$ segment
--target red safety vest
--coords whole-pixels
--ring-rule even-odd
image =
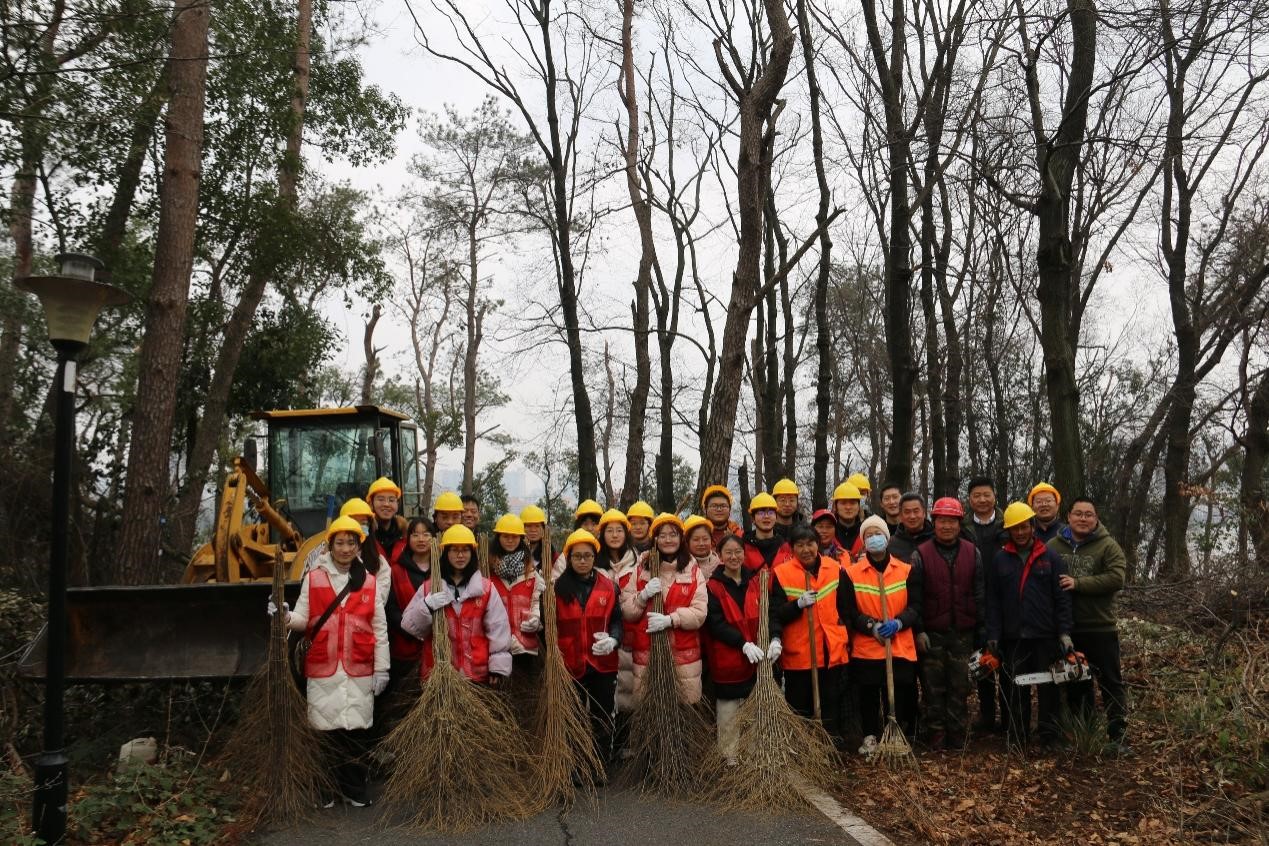
[[[455,603],[445,606],[448,636],[450,641],[452,663],[470,680],[481,683],[487,682],[489,675],[489,643],[484,628],[483,617],[494,589],[490,579],[484,579],[484,591],[480,597],[467,599],[462,603],[461,614],[455,610]],[[422,659],[420,663],[420,676],[426,681],[434,665],[431,634],[422,642]],[[425,597],[430,591],[430,579],[423,587]]]
[[[719,602],[727,622],[738,630],[746,641],[756,643],[759,619],[760,579],[754,576],[747,586],[743,610],[718,578],[712,578],[706,582],[707,589]],[[757,667],[745,658],[741,649],[727,645],[705,632],[702,637],[711,677],[719,684],[734,684],[746,682],[755,677]]]
[[[399,629],[393,629],[388,632],[391,657],[395,660],[404,661],[419,660],[422,645],[420,641]],[[407,608],[417,591],[403,566],[394,560],[390,566],[392,592],[398,607],[403,611]]]
[[[376,602],[376,579],[368,573],[361,590],[349,592],[342,603],[326,620],[319,632],[312,630],[318,619],[337,598],[328,573],[322,566],[309,571],[309,601],[310,617],[308,637],[312,641],[305,658],[305,674],[307,678],[325,678],[333,676],[340,664],[349,677],[365,677],[373,674],[376,640],[372,625]]]
[[[675,663],[681,666],[701,660],[700,632],[696,630],[685,630],[673,628],[668,630]],[[680,608],[690,606],[698,584],[699,570],[693,566],[691,583],[675,580],[670,586],[664,600],[662,613],[669,614]],[[647,611],[652,607],[650,602],[643,616],[627,630],[631,631],[630,644],[634,663],[643,666],[647,664],[652,639],[647,630]],[[650,579],[641,568],[636,575],[636,591],[641,591]]]
[[[521,643],[528,652],[536,654],[540,643],[538,634],[525,632],[520,629],[520,624],[534,614],[533,595],[535,580],[531,578],[523,579],[509,587],[505,583],[500,577],[491,574],[488,578],[496,587],[507,611],[512,635]]]
[[[556,606],[558,645],[569,673],[575,678],[582,678],[588,665],[600,673],[616,673],[618,669],[618,654],[616,650],[605,656],[596,656],[590,651],[595,642],[594,634],[601,632],[607,633],[612,616],[618,604],[618,593],[612,581],[604,572],[596,570],[595,581],[584,608],[575,598],[557,597]]]
[[[744,542],[744,566],[751,571],[757,571],[768,565],[758,547]],[[793,557],[791,547],[785,542],[777,550],[770,564],[772,568]]]

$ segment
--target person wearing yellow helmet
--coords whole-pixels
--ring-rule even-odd
[[[547,515],[538,505],[528,505],[522,509],[519,516],[524,527],[525,539],[529,546],[531,556],[540,570],[547,557],[546,551],[543,550],[543,542],[546,532]]]
[[[870,482],[866,476],[859,472],[857,472],[848,477],[847,482],[856,488],[860,492],[862,499],[867,500],[871,492],[871,486]]]
[[[833,493],[832,510],[836,522],[835,531],[837,543],[852,559],[857,558],[863,551],[862,540],[858,537],[862,519],[861,505],[864,494],[850,479],[837,486]]]
[[[650,505],[642,500],[638,500],[627,510],[626,515],[630,525],[631,546],[638,553],[642,553],[651,548],[652,543],[650,531],[652,521],[656,515]]]
[[[1037,536],[1047,544],[1055,538],[1066,527],[1058,515],[1062,500],[1060,493],[1054,486],[1046,482],[1039,482],[1031,489],[1027,498],[1027,503],[1036,512],[1035,523]]]
[[[347,803],[358,807],[371,804],[367,794],[368,771],[363,761],[367,731],[374,725],[375,698],[388,687],[390,657],[384,603],[377,579],[370,577],[361,558],[364,533],[353,517],[339,517],[331,523],[326,532],[326,548],[304,576],[295,610],[278,609],[269,600],[269,614],[283,612],[288,628],[304,632],[311,645],[304,657],[309,723],[321,733],[324,754],[331,771],[331,780]],[[336,796],[323,796],[323,806],[332,808]]]
[[[433,589],[434,578],[425,583],[408,605],[402,617],[402,628],[423,642],[419,673],[424,681],[430,674],[435,662],[431,641],[433,613],[445,613],[452,663],[467,678],[474,683],[500,687],[512,671],[511,643],[512,637],[506,607],[491,580],[483,577],[477,562],[477,542],[473,531],[459,524],[450,526],[441,536],[441,550],[438,566],[441,583],[439,589]]]
[[[715,552],[713,540],[713,527],[710,520],[700,515],[691,515],[684,522],[684,543],[704,578],[710,579],[720,560]]]
[[[725,485],[710,485],[703,491],[701,498],[702,512],[711,524],[711,544],[715,548],[726,533],[740,536],[744,533],[742,527],[731,519],[733,500],[730,490]]]
[[[601,518],[599,525],[599,551],[595,560],[595,568],[604,571],[619,591],[621,583],[635,570],[638,554],[631,544],[630,519],[617,509],[609,509]],[[628,644],[620,644],[616,656],[618,667],[616,698],[620,725],[618,733],[623,735],[624,721],[633,703],[633,661]]]
[[[433,503],[433,521],[438,531],[442,534],[452,526],[461,523],[464,510],[463,500],[455,493],[451,491],[445,491],[440,494]]]
[[[378,547],[379,555],[389,562],[395,560],[405,548],[407,521],[398,513],[402,491],[392,480],[386,477],[380,477],[370,485],[366,498],[373,512],[371,532]]]
[[[750,530],[743,537],[745,552],[745,564],[748,569],[755,571],[764,567],[769,568],[792,556],[792,550],[783,536],[775,534],[777,501],[767,492],[760,492],[751,499],[749,507],[752,523]]]
[[[396,687],[399,680],[416,671],[421,649],[420,641],[401,629],[401,615],[431,572],[431,555],[436,531],[428,519],[417,515],[409,521],[407,528],[407,547],[395,562],[391,562],[391,589],[387,596],[385,607],[388,624],[391,658],[391,688]]]
[[[520,518],[512,514],[505,514],[495,523],[488,552],[490,578],[507,609],[512,636],[511,651],[516,665],[528,665],[527,658],[538,655],[541,624],[538,601],[546,584],[539,575],[525,537],[525,527]]]
[[[597,534],[599,521],[603,515],[604,511],[600,505],[593,499],[586,499],[579,503],[574,514],[574,529],[585,529],[593,534]]]
[[[478,528],[481,518],[481,504],[479,499],[471,493],[461,495],[461,500],[463,504],[463,511],[460,520],[461,523],[475,533],[479,534]]]
[[[771,492],[776,502],[776,522],[774,528],[775,533],[782,537],[787,538],[789,529],[794,525],[805,522],[805,518],[799,509],[800,489],[791,479],[781,478],[773,487]]]
[[[652,532],[657,556],[645,552],[635,571],[627,575],[621,594],[622,615],[627,626],[633,658],[635,699],[639,697],[642,680],[647,668],[652,636],[663,631],[669,638],[680,692],[687,704],[695,704],[702,696],[702,668],[700,630],[705,621],[707,610],[707,593],[704,579],[683,542],[683,525],[676,516],[664,512],[653,519]],[[660,595],[663,600],[662,612],[657,612],[652,609],[653,597]]]
[[[724,535],[716,550],[721,562],[707,583],[708,601],[706,630],[709,636],[702,639],[716,699],[717,742],[727,764],[734,765],[739,739],[735,717],[756,682],[756,668],[759,661],[777,659],[779,650],[770,655],[757,645],[760,619],[761,579],[744,565],[744,547],[741,539],[729,533]]]
[[[1065,561],[1034,534],[1034,510],[1024,502],[1012,502],[1004,510],[1003,525],[1009,537],[987,569],[987,603],[986,626],[987,648],[1002,659],[1002,688],[1008,692],[1008,739],[1012,744],[1024,747],[1030,736],[1031,687],[1014,684],[1016,675],[1045,671],[1055,659],[1073,654],[1073,613],[1070,593],[1061,588],[1062,577],[1070,574]],[[1038,738],[1045,745],[1059,741],[1059,693],[1055,684],[1034,685],[1038,698]]]

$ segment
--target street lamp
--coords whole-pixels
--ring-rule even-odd
[[[35,784],[32,819],[37,836],[50,845],[62,843],[66,834],[68,791],[64,731],[65,658],[67,625],[66,604],[71,459],[74,446],[75,394],[78,356],[87,346],[92,328],[102,308],[126,303],[130,296],[116,287],[95,281],[95,273],[104,266],[97,258],[75,253],[59,254],[60,274],[55,276],[34,276],[13,280],[16,288],[36,295],[42,303],[50,340],[57,352],[55,437],[53,482],[51,550],[49,574],[46,672],[43,750],[35,764]]]

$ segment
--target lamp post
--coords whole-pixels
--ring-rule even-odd
[[[50,341],[57,351],[55,438],[53,476],[52,523],[49,580],[43,750],[36,762],[32,820],[37,836],[50,845],[63,843],[66,831],[68,792],[64,731],[65,658],[67,629],[66,592],[68,553],[70,480],[74,435],[75,395],[78,356],[87,346],[93,325],[103,307],[125,304],[130,296],[116,287],[95,281],[95,273],[104,265],[96,258],[80,254],[66,253],[58,255],[60,275],[26,277],[13,281],[16,287],[39,297],[45,314]]]

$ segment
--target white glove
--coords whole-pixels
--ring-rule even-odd
[[[782,653],[782,643],[780,638],[773,638],[770,642],[766,655],[766,659],[773,662],[779,658]]]
[[[539,594],[543,593],[545,590],[546,584],[541,574],[535,574],[534,579],[534,593]]]
[[[267,610],[270,617],[276,615],[278,611],[278,607],[271,597],[268,601]],[[288,603],[284,601],[281,607],[285,617],[289,617],[290,610]]]
[[[605,632],[596,632],[593,636],[595,641],[591,649],[593,655],[600,656],[606,656],[611,654],[618,645],[618,641]]]
[[[752,664],[756,664],[764,658],[764,651],[752,642],[745,642],[742,647],[742,652],[745,658]]]
[[[527,650],[518,638],[512,637],[510,639],[510,645],[508,650],[511,655],[516,655],[527,654]]]
[[[535,633],[541,630],[542,627],[540,618],[537,614],[524,619],[520,624],[520,630],[525,633]]]
[[[372,679],[372,685],[371,687],[373,696],[378,696],[383,693],[387,686],[389,681],[389,674],[387,670],[381,670],[374,673]]]
[[[424,601],[428,608],[435,611],[449,605],[453,602],[454,598],[447,587],[443,587],[438,591],[429,593],[425,596]]]
[[[817,592],[813,591],[807,591],[798,597],[797,603],[798,607],[804,609],[815,604],[818,598]]]
[[[670,628],[672,624],[672,620],[670,616],[665,614],[653,612],[647,612],[647,632],[650,634],[662,631]]]
[[[647,604],[653,597],[661,592],[662,586],[659,578],[653,576],[646,584],[643,589],[639,592],[638,597],[642,603]]]

